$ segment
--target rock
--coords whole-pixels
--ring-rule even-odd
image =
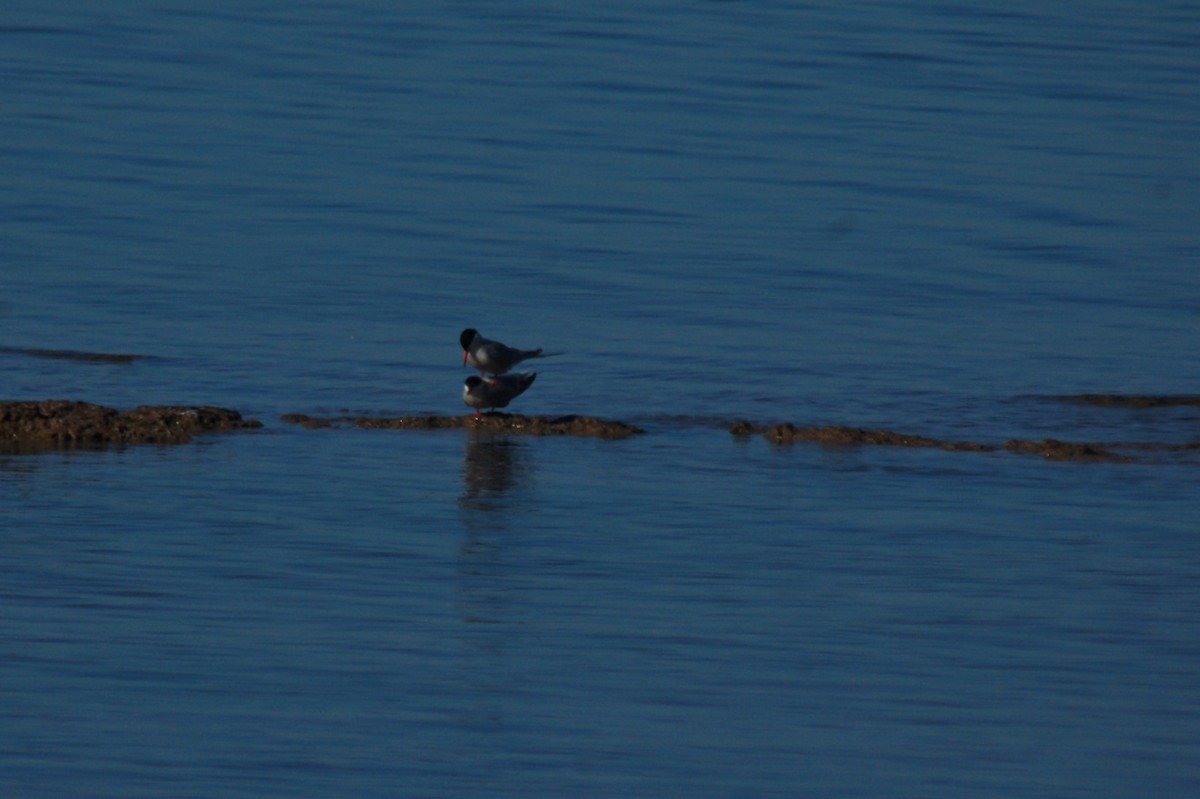
[[[1182,406],[1200,406],[1200,395],[1137,395],[1115,394],[1080,394],[1078,395],[1060,395],[1052,398],[1061,401],[1077,402],[1101,406],[1139,408],[1175,407]]]
[[[1105,445],[1094,443],[1078,443],[1047,439],[1041,441],[1011,440],[1000,446],[981,442],[944,440],[886,430],[874,430],[845,426],[818,426],[800,427],[784,422],[764,427],[756,426],[749,422],[739,421],[730,425],[730,432],[737,436],[759,431],[769,441],[779,444],[790,444],[796,442],[813,442],[828,446],[862,446],[866,445],[934,448],[950,451],[993,452],[1001,450],[1017,453],[1036,454],[1051,460],[1130,462],[1132,458],[1113,451],[1112,446],[1123,446],[1127,448],[1158,449],[1169,447],[1182,449],[1190,445],[1158,445],[1139,443],[1120,445]]]
[[[736,436],[748,436],[760,431],[752,422],[745,420],[738,420],[731,423],[728,428],[730,433]]]
[[[24,355],[34,357],[100,363],[131,363],[137,360],[146,359],[150,356],[116,353],[106,353],[66,350],[11,347],[0,347],[0,353]]]
[[[0,402],[0,449],[11,452],[19,452],[116,444],[158,443],[163,444],[186,443],[195,434],[262,427],[259,421],[243,419],[237,411],[209,406],[141,406],[125,412],[87,402],[64,400]]]
[[[845,426],[797,427],[789,423],[780,423],[767,427],[763,432],[764,437],[775,443],[791,443],[797,441],[810,441],[832,446],[881,445],[926,448],[936,448],[959,451],[991,451],[996,447],[974,442],[946,441],[917,435],[884,430],[874,430]]]
[[[294,413],[292,414],[286,414],[281,417],[282,421],[299,425],[308,429],[316,429],[332,427],[335,421],[331,419],[316,418],[302,414]]]
[[[1130,457],[1121,455],[1110,450],[1099,444],[1066,442],[1048,438],[1040,441],[1012,440],[1005,443],[1004,449],[1014,452],[1036,454],[1050,460],[1118,461],[1125,462],[1132,461]]]

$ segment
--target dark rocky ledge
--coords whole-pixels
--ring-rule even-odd
[[[121,411],[87,402],[66,400],[0,402],[0,451],[20,452],[101,446],[111,444],[138,444],[147,443],[168,444],[187,443],[195,434],[262,427],[261,422],[242,418],[238,411],[208,406],[159,406],[143,405],[128,411]]]
[[[1048,460],[1130,462],[1137,459],[1125,452],[1133,450],[1167,452],[1200,451],[1200,441],[1179,443],[1127,442],[1069,442],[1048,438],[1038,441],[1015,439],[999,444],[965,441],[944,440],[885,430],[874,430],[843,426],[796,426],[787,422],[764,426],[747,421],[736,421],[729,426],[729,431],[736,436],[762,435],[768,441],[779,444],[810,442],[836,447],[874,445],[941,449],[946,451],[997,452],[1001,451],[1038,455]]]
[[[190,441],[195,434],[262,427],[259,421],[243,418],[237,411],[209,406],[141,406],[125,412],[83,401],[46,400],[0,402],[0,453],[8,453],[140,443],[176,444]],[[1150,442],[1071,442],[1048,438],[1036,441],[1015,439],[1000,443],[947,440],[893,431],[836,425],[798,426],[787,422],[768,425],[739,421],[727,425],[730,432],[739,437],[758,435],[775,444],[811,442],[834,447],[869,446],[892,446],[972,452],[1005,452],[1032,454],[1055,461],[1142,461],[1152,453],[1200,453],[1200,440],[1172,443]],[[363,416],[314,417],[302,414],[288,414],[281,418],[286,422],[310,428],[353,426],[358,428],[416,430],[463,429],[502,433],[547,436],[573,436],[620,439],[642,434],[642,429],[625,422],[578,415],[554,416],[528,416],[504,413],[491,413],[480,416],[413,415],[391,418]]]
[[[1096,461],[1129,462],[1136,460],[1132,457],[1115,451],[1112,444],[1085,442],[1068,442],[1050,438],[1037,441],[1015,439],[1005,442],[1003,449],[1010,452],[1038,455],[1048,460],[1065,461],[1069,460],[1082,461]]]
[[[309,428],[323,428],[346,425],[374,429],[432,430],[439,429],[476,429],[485,431],[544,436],[573,436],[621,439],[641,434],[643,430],[628,423],[578,415],[556,416],[529,416],[505,413],[489,413],[476,417],[470,414],[459,416],[419,415],[390,418],[346,416],[323,418],[292,413],[282,416],[283,421]]]

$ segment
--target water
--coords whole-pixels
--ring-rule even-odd
[[[719,419],[869,425],[957,439],[1194,440],[1196,409],[1118,410],[1049,402],[1044,395],[1084,392],[1195,393],[1200,373],[1198,12],[1185,3],[874,4],[607,4],[602,10],[507,3],[442,8],[261,3],[249,6],[125,3],[7,8],[1,27],[0,346],[151,355],[129,364],[85,363],[0,353],[6,398],[71,397],[114,405],[212,402],[264,420],[264,430],[177,446],[0,457],[0,785],[5,796],[1094,796],[1189,795],[1200,785],[1197,494],[1195,458],[1164,456],[1139,464],[1060,464],[1012,455],[885,449],[836,450],[732,440]],[[594,414],[638,422],[648,435],[623,442],[294,428],[280,414],[461,412],[458,332],[469,324],[514,344],[562,349],[515,411]]]

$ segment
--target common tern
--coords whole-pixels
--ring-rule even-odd
[[[536,378],[536,373],[522,373],[511,375],[503,375],[488,379],[472,375],[465,380],[463,392],[463,400],[466,405],[475,409],[475,416],[479,418],[481,409],[486,408],[493,409],[506,407],[511,401],[529,388]]]
[[[460,335],[460,341],[463,351],[463,363],[479,370],[481,374],[502,375],[523,361],[533,358],[549,357],[561,353],[544,353],[542,348],[530,350],[522,350],[510,347],[500,342],[487,339],[473,328],[467,328]]]

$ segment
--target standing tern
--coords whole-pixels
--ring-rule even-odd
[[[486,379],[474,375],[467,378],[464,385],[463,400],[466,405],[475,409],[475,416],[479,418],[481,409],[486,408],[493,409],[506,407],[509,402],[527,390],[533,384],[537,373],[523,373],[519,374],[498,376],[491,379]]]
[[[522,350],[510,347],[500,342],[487,339],[473,328],[467,328],[460,335],[460,343],[463,349],[463,363],[479,370],[481,374],[503,375],[522,361],[533,358],[549,357],[561,353],[544,353],[542,348],[530,350]]]

